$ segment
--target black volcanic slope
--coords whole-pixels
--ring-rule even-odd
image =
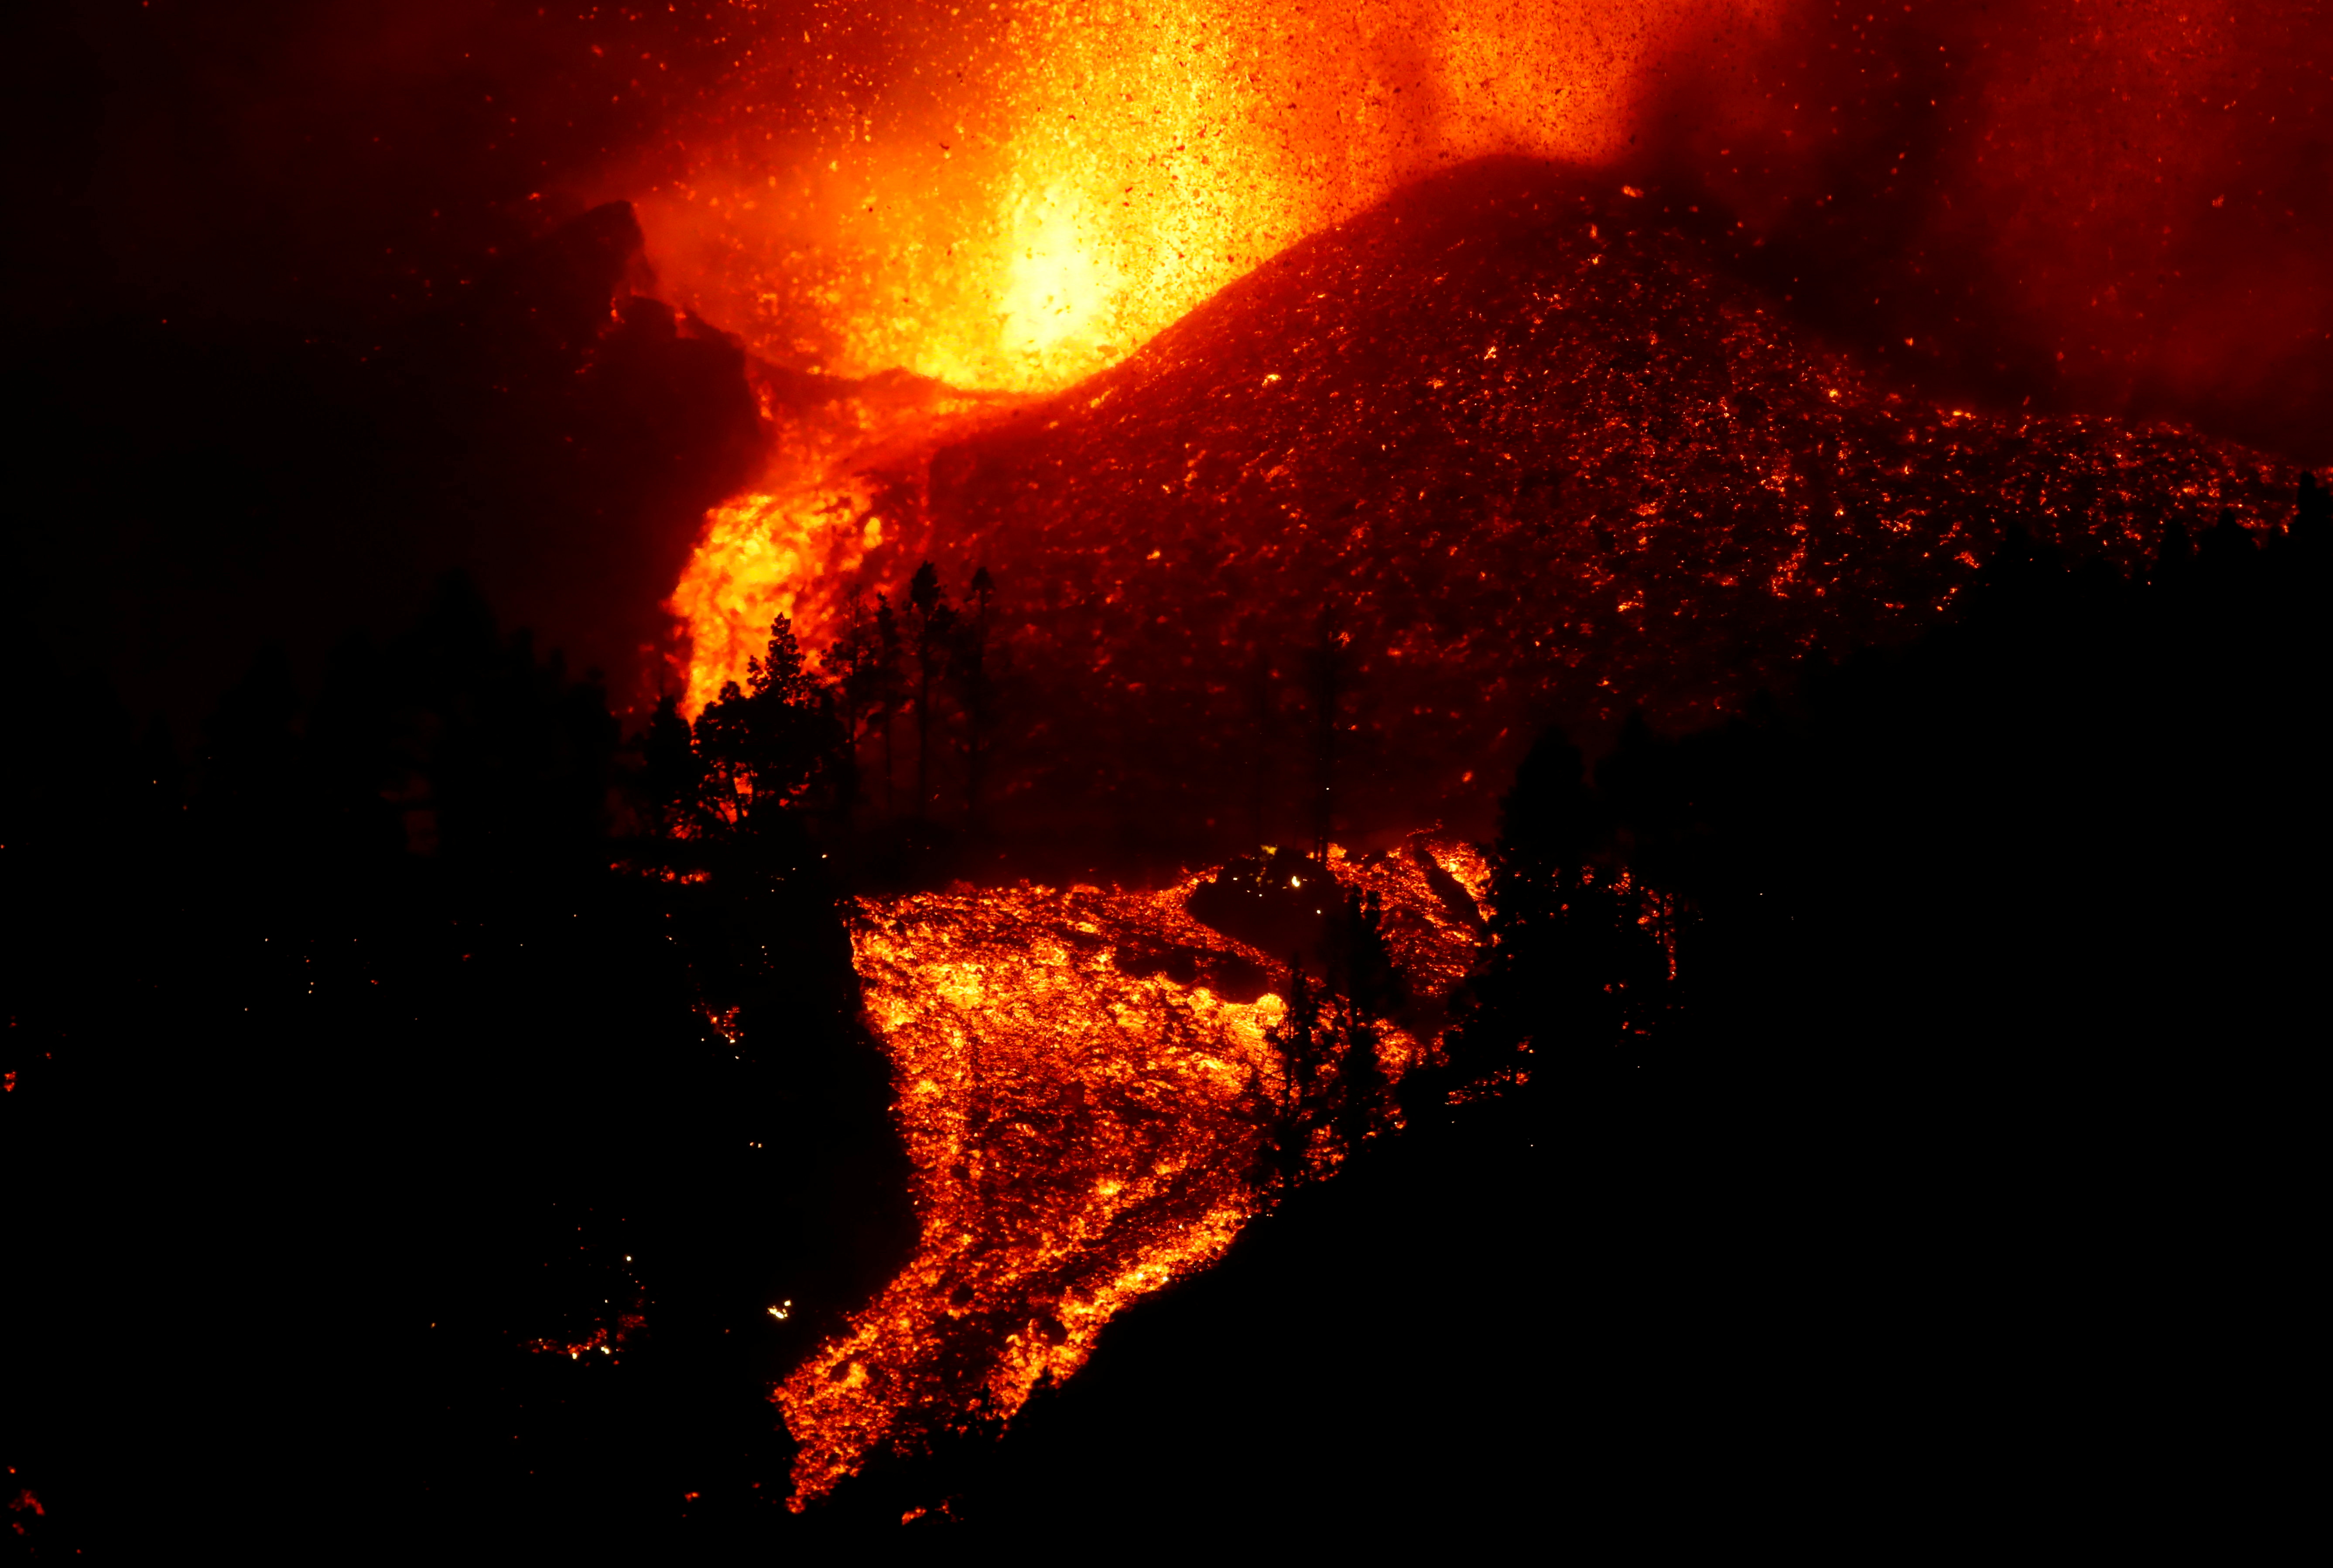
[[[1597,729],[1638,706],[1660,726],[1691,726],[1784,676],[1799,657],[1899,639],[1935,618],[2007,531],[2020,525],[2076,554],[2142,562],[2168,525],[2198,526],[2229,510],[2254,529],[2287,525],[2297,474],[2248,451],[2175,428],[1946,409],[1904,399],[1800,332],[1627,190],[1551,164],[1495,159],[1453,170],[1295,248],[1208,302],[1123,364],[931,458],[920,517],[869,567],[887,583],[927,554],[959,585],[983,563],[994,573],[1011,670],[994,746],[998,826],[1095,833],[1191,851],[1301,829],[1318,788],[1317,691],[1324,627],[1337,646],[1334,786],[1339,833],[1356,837],[1436,817],[1469,828],[1544,721]]]

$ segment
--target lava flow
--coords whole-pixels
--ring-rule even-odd
[[[824,647],[843,629],[869,554],[898,542],[898,530],[921,504],[898,494],[898,472],[920,467],[939,442],[969,433],[1014,405],[1010,399],[964,393],[923,378],[895,371],[859,381],[804,376],[758,364],[753,379],[773,444],[759,486],[713,509],[666,608],[688,628],[691,645],[681,693],[683,709],[693,717],[715,697],[725,681],[742,679],[776,617],[787,617],[808,646]]]
[[[1118,1308],[1212,1262],[1272,1197],[1253,1174],[1286,1084],[1267,1033],[1287,1015],[1272,958],[1194,919],[1185,907],[1199,878],[1157,891],[1112,891],[1089,886],[966,889],[859,902],[852,934],[869,1018],[892,1061],[899,1123],[913,1163],[921,1239],[907,1265],[850,1325],[787,1379],[775,1394],[797,1442],[795,1506],[822,1496],[885,1443],[911,1452],[946,1431],[1012,1416],[1041,1383],[1073,1373]],[[1475,942],[1467,899],[1487,891],[1487,867],[1468,846],[1417,838],[1401,853],[1330,857],[1341,890],[1378,895],[1387,945],[1426,1010],[1462,976]],[[1378,1051],[1387,1077],[1397,1079],[1433,1046],[1388,1023]]]

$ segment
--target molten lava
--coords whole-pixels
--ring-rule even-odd
[[[808,648],[828,647],[847,622],[869,552],[923,542],[921,495],[902,486],[901,474],[917,472],[939,442],[974,429],[1012,406],[1011,400],[958,393],[936,382],[895,372],[858,381],[796,375],[760,366],[756,389],[773,441],[762,487],[715,508],[667,608],[687,626],[691,640],[681,705],[693,718],[729,680],[744,680],[749,660],[761,651],[773,620],[786,616]]]
[[[1272,957],[1193,919],[1184,907],[1199,878],[1155,892],[1023,886],[860,900],[852,936],[869,1018],[893,1063],[899,1121],[913,1163],[922,1238],[906,1268],[850,1325],[787,1379],[775,1396],[798,1442],[796,1506],[823,1495],[886,1442],[912,1451],[942,1432],[1012,1416],[1042,1381],[1073,1373],[1118,1308],[1212,1262],[1272,1197],[1252,1173],[1287,1085],[1266,1034],[1286,1014]],[[1340,888],[1379,896],[1387,945],[1428,1009],[1464,973],[1476,937],[1449,884],[1485,891],[1486,867],[1466,846],[1416,839],[1403,854],[1330,857]],[[1396,1080],[1432,1045],[1387,1024],[1378,1055]]]

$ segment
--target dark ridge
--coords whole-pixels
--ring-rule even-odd
[[[1127,846],[1187,861],[1308,833],[1324,697],[1333,717],[1333,831],[1360,840],[1434,820],[1487,832],[1490,803],[1539,726],[1559,720],[1601,745],[1632,709],[1667,733],[1707,723],[1808,656],[1905,640],[1937,620],[2011,528],[2024,528],[2075,556],[2136,569],[2169,533],[2213,525],[2227,511],[2254,531],[2283,527],[2297,469],[2176,428],[1941,408],[1906,398],[1806,333],[1645,200],[1571,168],[1505,158],[1466,165],[1298,245],[1189,314],[1123,364],[931,459],[927,510],[869,563],[870,582],[888,582],[926,557],[954,583],[984,563],[996,574],[1003,680],[993,761],[999,832]]]

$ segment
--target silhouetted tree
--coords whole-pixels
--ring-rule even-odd
[[[1382,899],[1377,890],[1345,892],[1330,928],[1326,973],[1330,990],[1348,999],[1359,1013],[1373,1019],[1391,1016],[1405,1000],[1403,981],[1384,938]]]
[[[1266,842],[1275,768],[1272,765],[1280,743],[1279,675],[1267,649],[1260,640],[1252,646],[1241,679],[1248,732],[1243,749],[1246,752],[1244,772],[1247,785],[1245,803],[1250,842]]]
[[[1667,958],[1642,890],[1624,868],[1590,863],[1599,838],[1596,806],[1586,786],[1583,756],[1559,730],[1550,729],[1534,744],[1502,807],[1500,837],[1494,851],[1488,943],[1469,978],[1471,1013],[1449,1040],[1452,1066],[1462,1076],[1616,1064],[1626,1057],[1619,1047],[1647,1032],[1646,1014],[1663,1005]]]
[[[1386,1125],[1392,1102],[1391,1090],[1378,1053],[1383,1034],[1376,1022],[1349,1002],[1341,1009],[1335,1108],[1332,1123],[1338,1141],[1349,1154]]]
[[[796,800],[830,760],[842,738],[827,693],[806,669],[788,617],[775,620],[765,655],[750,661],[747,689],[727,682],[696,726],[696,749],[704,769],[704,797],[714,820],[734,826],[750,826]]]
[[[1334,1119],[1338,1140],[1349,1150],[1355,1148],[1384,1122],[1390,1102],[1389,1086],[1378,1053],[1382,1035],[1378,1023],[1397,1012],[1404,1000],[1404,984],[1383,938],[1381,897],[1373,890],[1365,894],[1348,891],[1330,928],[1327,985],[1336,998],[1335,1029],[1338,1064]]]
[[[992,714],[993,685],[989,667],[988,636],[994,584],[985,566],[976,568],[969,584],[974,610],[960,620],[955,662],[966,722],[965,748],[966,822],[968,825],[978,822]]]
[[[903,640],[897,615],[884,594],[877,594],[874,644],[868,684],[880,731],[884,776],[883,803],[886,816],[896,815],[895,792],[896,779],[895,736],[896,717],[906,697],[902,674]]]
[[[1317,1119],[1313,1091],[1322,1065],[1322,1011],[1320,995],[1306,976],[1301,957],[1291,958],[1285,987],[1285,1010],[1281,1019],[1266,1030],[1265,1041],[1278,1057],[1282,1067],[1282,1093],[1262,1155],[1266,1177],[1282,1185],[1291,1185],[1302,1177]]]
[[[845,822],[863,794],[858,755],[860,739],[870,720],[879,713],[884,686],[881,643],[877,627],[865,612],[861,600],[854,592],[845,630],[827,657],[827,668],[833,672],[833,689],[843,738],[839,759],[842,770],[838,782],[839,804]]]
[[[679,711],[677,697],[668,693],[660,697],[637,744],[641,760],[639,788],[652,832],[667,837],[687,829],[706,784],[705,767],[696,750],[692,726]]]
[[[1310,813],[1313,860],[1325,868],[1334,822],[1334,793],[1339,709],[1345,684],[1349,635],[1337,630],[1330,612],[1324,608],[1319,619],[1315,644],[1306,654],[1307,688],[1312,714],[1313,774]]]
[[[574,681],[557,651],[538,659],[528,631],[502,636],[482,595],[465,576],[446,577],[423,617],[387,649],[367,701],[382,705],[388,775],[382,784],[398,802],[412,842],[434,842],[440,851],[466,861],[571,860],[604,834],[609,792],[620,735],[595,672]]]
[[[930,801],[931,738],[934,690],[946,674],[956,620],[955,611],[947,602],[935,565],[927,561],[920,563],[911,580],[908,601],[913,621],[913,658],[917,680],[916,699],[917,745],[915,815],[919,822],[927,816]]]

